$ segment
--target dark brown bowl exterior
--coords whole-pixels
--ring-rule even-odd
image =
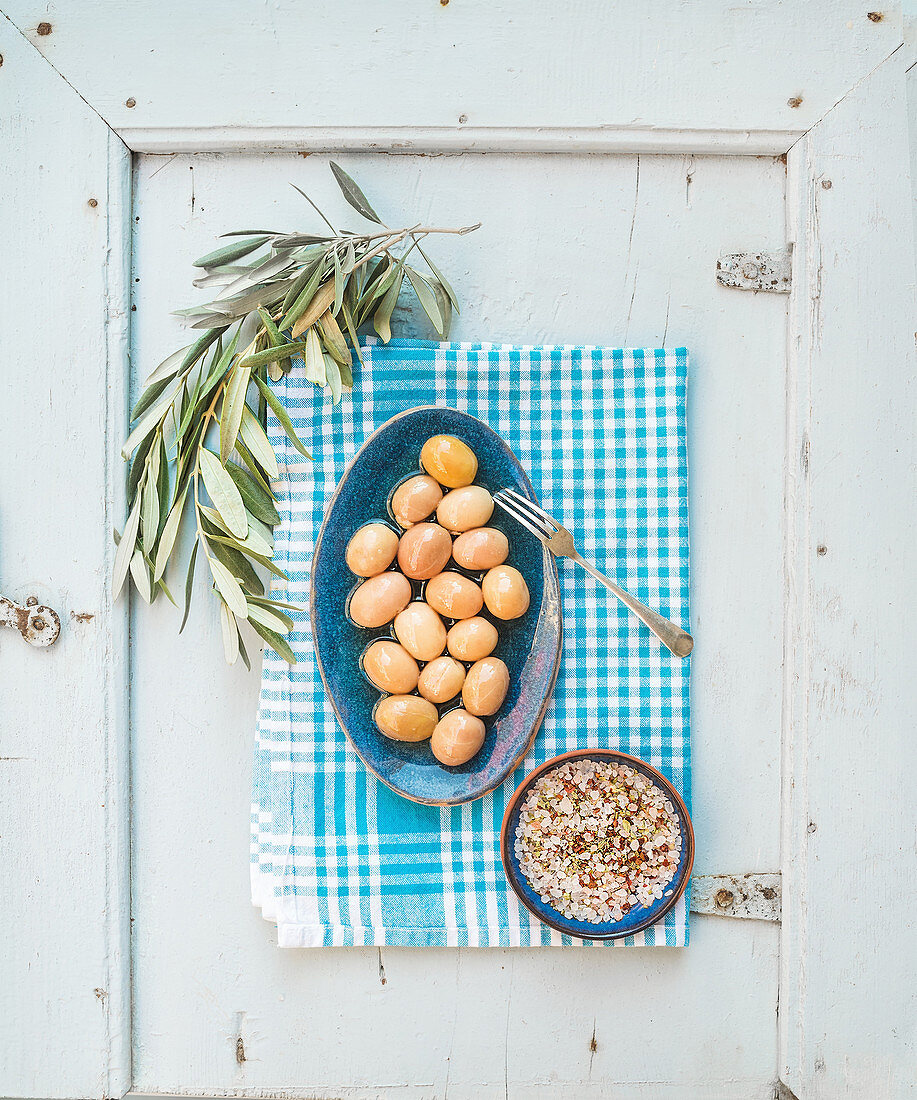
[[[561,754],[546,761],[522,780],[508,802],[501,826],[500,851],[506,878],[521,904],[540,921],[558,932],[578,938],[603,940],[621,938],[635,934],[658,922],[675,906],[687,887],[692,872],[695,850],[694,830],[686,804],[671,782],[655,768],[635,756],[608,749],[584,749]],[[522,883],[523,877],[516,868],[513,849],[515,828],[511,829],[527,791],[539,777],[568,761],[581,758],[599,759],[624,763],[645,775],[664,791],[676,807],[682,829],[683,857],[676,878],[677,885],[672,894],[649,912],[645,919],[618,929],[617,924],[597,924],[584,931],[587,922],[572,922],[544,903],[528,888],[533,898],[527,897]]]

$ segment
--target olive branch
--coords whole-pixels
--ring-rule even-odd
[[[131,414],[132,429],[121,453],[130,463],[128,478],[128,518],[119,537],[113,572],[113,592],[117,597],[128,577],[144,601],[151,604],[161,592],[175,605],[164,575],[173,559],[184,514],[193,512],[194,536],[185,577],[182,631],[188,619],[198,550],[203,550],[219,604],[226,661],[250,663],[239,626],[245,620],[284,660],[296,662],[285,636],[292,630],[295,606],[272,598],[257,569],[287,579],[273,561],[273,527],[280,522],[270,481],[278,476],[277,458],[265,430],[270,407],[297,452],[310,459],[272,385],[292,368],[291,356],[303,357],[305,377],[339,403],[343,390],[353,387],[351,348],[361,362],[358,334],[369,323],[384,343],[390,340],[392,315],[406,280],[440,338],[446,339],[457,297],[420,243],[431,234],[465,234],[479,227],[447,228],[416,225],[392,230],[382,222],[355,181],[332,161],[331,170],[349,206],[380,229],[365,234],[336,229],[310,198],[296,187],[328,227],[324,234],[245,230],[222,235],[236,240],[194,262],[206,274],[194,281],[194,287],[219,290],[212,302],[176,312],[190,328],[204,330],[195,342],[173,353],[151,373]],[[406,262],[415,249],[429,270],[423,273]]]

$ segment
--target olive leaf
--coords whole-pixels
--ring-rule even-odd
[[[305,346],[305,341],[299,340],[266,349],[248,356],[242,361],[243,365],[249,368],[259,367],[271,362],[277,361],[302,352]]]
[[[401,291],[403,279],[403,273],[399,272],[382,299],[373,316],[373,324],[375,330],[384,343],[388,343],[391,338],[391,317]]]
[[[313,299],[291,330],[291,335],[295,339],[304,331],[312,326],[315,322],[332,304],[335,298],[335,285],[334,280],[329,280],[318,289]]]
[[[220,462],[225,466],[235,446],[242,420],[252,368],[244,361],[237,363],[230,374],[228,383],[224,392],[220,425]]]
[[[256,631],[271,647],[276,653],[290,664],[293,665],[297,663],[294,653],[284,638],[280,635],[254,620],[249,620]]]
[[[271,481],[279,476],[279,464],[265,427],[272,414],[298,454],[310,458],[281,399],[271,385],[302,360],[305,377],[328,391],[334,405],[353,384],[352,353],[362,363],[359,328],[371,322],[385,341],[391,337],[391,319],[404,285],[405,272],[422,307],[440,334],[446,333],[457,297],[419,243],[432,233],[464,234],[477,226],[446,230],[419,225],[387,230],[355,181],[334,162],[331,170],[348,204],[381,229],[360,233],[336,229],[309,196],[293,185],[325,223],[315,231],[235,230],[222,236],[233,239],[194,262],[201,272],[194,285],[217,296],[176,313],[191,328],[200,331],[193,343],[170,354],[149,373],[131,413],[131,429],[122,451],[128,463],[128,516],[113,559],[113,591],[117,596],[128,576],[143,599],[151,603],[161,592],[174,603],[164,574],[177,555],[182,518],[189,511],[196,527],[185,576],[181,633],[190,614],[197,554],[202,546],[219,600],[226,659],[249,663],[239,626],[244,619],[286,660],[296,662],[286,638],[294,621],[279,608],[300,608],[265,596],[260,569],[286,581],[273,559],[272,528],[280,522]],[[416,247],[431,274],[420,273],[404,263]],[[240,350],[242,328],[250,342]]]
[[[264,244],[270,237],[266,235],[262,235],[234,244],[225,246],[212,252],[193,262],[193,266],[203,268],[211,268],[231,263],[248,255]]]
[[[275,478],[279,476],[279,471],[275,455],[269,440],[262,426],[250,409],[246,406],[243,411],[243,417],[241,427],[241,434],[243,442],[270,477]]]
[[[179,633],[182,632],[186,624],[190,610],[193,586],[193,581],[197,552],[200,544],[199,540],[195,540],[189,560],[186,578],[185,589],[185,603],[183,615],[179,629]]]
[[[186,353],[190,350],[191,344],[168,356],[147,378],[144,384],[147,389],[158,382],[169,379],[180,369]],[[139,415],[135,410],[133,416]]]
[[[155,561],[153,579],[158,582],[163,575],[179,529],[187,493],[187,486],[171,509],[160,537],[159,546]]]
[[[457,297],[452,288],[442,273],[429,257],[417,241],[417,249],[437,281],[449,299],[452,306],[456,312],[459,312],[459,306]]]
[[[265,400],[279,420],[288,438],[298,452],[308,459],[312,457],[301,442],[285,409],[274,393],[269,384],[256,376],[256,383]]]
[[[323,357],[326,381],[331,393],[332,403],[336,404],[340,401],[342,393],[342,383],[339,365],[331,355],[323,352]]]
[[[332,233],[336,235],[336,231],[329,220],[309,196],[300,188],[294,184],[290,185],[310,204],[328,226]]]
[[[239,583],[230,570],[215,556],[208,556],[208,564],[216,586],[229,608],[235,613],[242,617],[247,619],[247,605],[244,593]]]
[[[245,506],[249,512],[258,519],[272,526],[277,525],[280,521],[280,517],[269,494],[247,473],[237,465],[233,463],[228,463],[226,469],[239,491]]]
[[[222,638],[225,656],[228,664],[233,665],[239,656],[239,634],[234,615],[225,603],[221,602],[220,610],[221,614],[221,626]]]
[[[205,486],[217,511],[223,519],[231,533],[240,537],[245,537],[248,527],[244,505],[241,495],[232,478],[215,454],[203,447],[200,452],[200,467]]]
[[[141,497],[137,498],[118,543],[113,570],[113,580],[112,585],[113,597],[117,597],[122,587],[128,571],[139,530],[141,503]]]
[[[407,264],[405,269],[412,286],[422,307],[440,336],[445,336],[444,320],[432,288],[428,282],[421,274]]]
[[[130,571],[135,587],[145,602],[149,604],[153,602],[153,592],[150,580],[149,571],[141,551],[137,548],[131,558],[130,565]]]
[[[306,379],[319,385],[323,386],[326,380],[323,356],[319,336],[314,328],[309,328],[307,336],[304,358],[305,375]]]
[[[364,217],[378,224],[382,224],[381,220],[371,206],[360,188],[348,173],[343,170],[339,165],[331,160],[330,167],[345,198],[352,207]]]
[[[292,620],[285,616],[282,617],[278,614],[268,610],[264,607],[249,602],[248,618],[253,624],[257,623],[278,634],[283,635],[288,634],[292,628]]]

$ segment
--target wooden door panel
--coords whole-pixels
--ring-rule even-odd
[[[135,1085],[152,1091],[265,1089],[335,1096],[450,1096],[598,1097],[618,1082],[630,1096],[769,1096],[776,1072],[777,926],[694,916],[688,950],[277,950],[273,931],[248,905],[249,758],[257,694],[256,676],[223,665],[217,621],[202,582],[185,634],[176,638],[178,616],[164,604],[133,619]],[[785,165],[773,158],[493,154],[432,157],[361,155],[342,158],[388,221],[484,222],[480,232],[437,244],[435,254],[463,300],[454,337],[504,341],[688,345],[692,359],[689,396],[694,626],[697,640],[692,693],[698,873],[778,870],[782,648],[785,297],[723,289],[714,280],[719,252],[783,245]],[[348,222],[322,155],[140,157],[135,172],[133,363],[143,373],[181,340],[169,311],[195,300],[184,291],[190,259],[210,249],[214,234],[249,224],[307,226],[315,216],[288,184],[294,181]],[[402,333],[429,334],[402,313]],[[661,1041],[647,1043],[647,1020]]]

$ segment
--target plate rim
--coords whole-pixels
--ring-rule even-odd
[[[461,805],[478,800],[499,787],[524,759],[542,725],[556,685],[563,651],[563,611],[559,575],[556,558],[547,547],[543,547],[554,582],[557,595],[558,641],[549,683],[528,738],[522,747],[495,779],[480,791],[468,797],[445,799],[427,798],[407,793],[379,774],[366,759],[347,729],[329,686],[319,648],[315,644],[316,596],[312,578],[315,569],[310,571],[309,615],[313,641],[313,652],[325,693],[332,707],[338,724],[363,765],[375,778],[401,797],[417,804],[440,807]],[[537,500],[532,484],[519,458],[502,437],[486,421],[451,406],[425,404],[396,413],[372,432],[350,459],[327,504],[313,551],[312,562],[318,557],[330,514],[351,468],[358,458],[381,432],[400,419],[422,412],[451,412],[475,421],[491,432],[519,467],[532,496]]]
[[[684,799],[671,781],[656,768],[639,757],[610,748],[588,748],[573,750],[560,754],[544,762],[522,779],[507,803],[500,831],[500,852],[505,876],[516,898],[536,919],[554,930],[577,939],[608,940],[618,939],[637,934],[656,924],[670,912],[684,894],[690,881],[695,857],[695,835],[692,819]],[[588,936],[548,918],[536,911],[515,885],[515,872],[511,873],[507,847],[509,822],[524,790],[542,774],[569,760],[596,756],[609,757],[635,764],[651,773],[653,778],[675,802],[686,824],[684,840],[687,851],[687,858],[682,884],[664,906],[635,926],[617,931],[603,932]]]

